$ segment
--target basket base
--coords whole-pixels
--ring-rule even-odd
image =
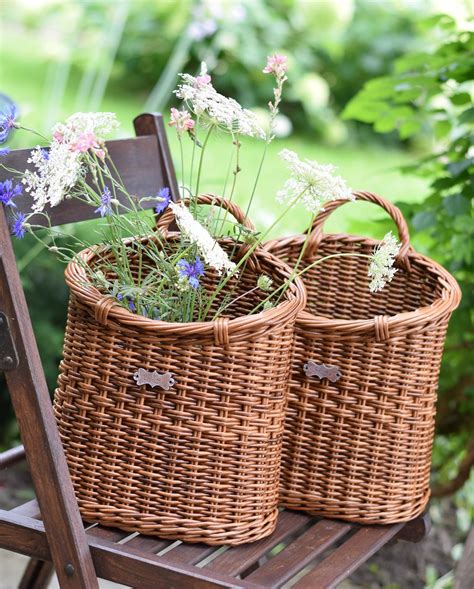
[[[430,496],[430,491],[428,488],[426,492],[418,501],[403,501],[388,503],[384,505],[365,505],[347,500],[343,502],[330,501],[326,498],[306,496],[291,496],[287,491],[282,493],[280,497],[280,506],[290,510],[303,511],[310,515],[332,519],[342,520],[353,523],[380,525],[400,523],[405,523],[414,519],[423,513],[428,503]]]
[[[79,502],[80,511],[83,518],[86,522],[91,524],[98,523],[106,527],[114,527],[129,532],[136,532],[149,536],[156,536],[162,539],[179,540],[189,543],[203,543],[214,546],[225,545],[235,546],[241,544],[254,542],[270,535],[275,529],[279,512],[277,508],[267,515],[240,522],[230,522],[209,518],[208,522],[167,516],[159,517],[152,514],[134,513],[125,510],[121,511],[114,507],[100,506]]]

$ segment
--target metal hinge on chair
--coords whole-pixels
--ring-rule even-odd
[[[18,359],[13,340],[12,339],[8,320],[5,314],[0,312],[0,371],[8,371],[17,368],[18,364]]]

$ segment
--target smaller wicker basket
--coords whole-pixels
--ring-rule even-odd
[[[390,523],[410,520],[422,512],[429,498],[429,482],[438,378],[448,321],[452,312],[460,302],[460,290],[454,278],[438,264],[414,251],[410,245],[407,225],[399,209],[377,195],[367,192],[356,192],[356,199],[375,203],[387,211],[396,223],[402,245],[396,265],[398,269],[393,280],[380,292],[373,294],[368,289],[368,259],[353,257],[336,257],[321,263],[306,273],[304,280],[308,295],[308,306],[297,318],[295,351],[284,437],[281,484],[281,503],[288,508],[304,510],[327,517],[366,523]],[[319,258],[333,254],[353,252],[371,254],[378,242],[351,235],[322,235],[323,223],[334,210],[346,201],[334,201],[315,219],[302,268]],[[305,239],[302,235],[271,241],[265,247],[286,262],[295,264]],[[314,362],[314,369],[321,377],[308,371],[308,361]]]
[[[276,525],[281,447],[296,316],[307,300],[301,280],[292,284],[284,300],[278,306],[258,314],[249,314],[263,295],[241,296],[239,303],[229,307],[229,315],[209,322],[169,323],[139,316],[118,305],[115,300],[100,293],[89,281],[84,265],[100,263],[95,249],[81,252],[82,263],[71,262],[66,269],[66,281],[71,291],[63,359],[53,406],[80,509],[85,520],[166,538],[213,544],[236,544],[257,540],[271,533]],[[257,271],[267,273],[277,285],[285,281],[292,271],[274,256],[259,247],[238,280],[232,279],[228,286],[237,298],[255,287]],[[153,386],[139,381],[140,370],[173,378],[172,386]],[[222,205],[245,224],[244,212],[224,201]],[[215,279],[206,272],[204,287],[212,288]],[[221,201],[216,197],[203,196],[200,201],[209,204]],[[235,243],[224,239],[220,244],[231,252]],[[132,272],[137,272],[138,262],[131,249]],[[171,233],[166,237],[170,246],[181,237]]]

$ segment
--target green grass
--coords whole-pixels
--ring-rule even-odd
[[[276,140],[270,147],[250,216],[261,230],[267,227],[282,209],[275,199],[275,195],[287,177],[287,172],[277,153],[284,147],[294,150],[301,156],[338,166],[339,172],[354,189],[365,189],[380,193],[391,201],[418,200],[426,194],[426,186],[422,180],[402,175],[396,168],[411,161],[413,156],[409,153],[376,145],[355,145],[351,143],[337,146],[322,145],[316,138],[294,136]],[[28,127],[44,128],[45,119],[51,111],[51,104],[57,99],[51,63],[38,48],[38,40],[33,36],[13,37],[13,33],[6,31],[1,45],[2,63],[0,74],[0,88],[19,104],[23,114],[22,121]],[[344,206],[327,224],[330,231],[351,231],[380,237],[381,229],[372,221],[382,218],[383,214],[370,205],[358,203]],[[230,152],[230,137],[220,134],[211,141],[205,156],[205,172],[201,186],[202,190],[222,193]],[[120,136],[133,136],[132,120],[142,109],[143,97],[127,93],[127,89],[115,83],[111,85],[99,109],[116,112],[122,124]],[[237,178],[236,201],[245,206],[249,196],[263,148],[263,143],[243,138],[241,153],[241,172]],[[60,107],[60,116],[64,117],[81,108],[77,103],[76,94],[80,78],[79,72],[73,68]],[[309,221],[309,213],[299,206],[288,216],[273,235],[304,231]],[[169,137],[178,176],[181,172],[178,141],[170,128]],[[17,132],[12,147],[23,147],[37,142],[23,132]]]

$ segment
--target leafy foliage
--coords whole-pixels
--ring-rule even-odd
[[[463,301],[451,321],[441,379],[441,393],[438,414],[438,432],[442,434],[458,434],[465,449],[467,436],[474,437],[472,426],[474,418],[474,365],[472,361],[472,350],[474,342],[473,312],[474,294],[473,242],[474,232],[472,209],[474,190],[474,33],[469,30],[457,30],[453,19],[445,15],[438,15],[423,22],[423,27],[432,29],[438,34],[431,50],[409,53],[396,61],[394,74],[370,80],[347,106],[343,116],[371,124],[378,133],[397,131],[401,139],[418,138],[422,133],[430,135],[434,144],[433,154],[405,168],[406,173],[414,173],[428,178],[430,182],[430,194],[422,203],[402,203],[400,207],[410,221],[415,234],[416,246],[437,259],[455,275],[463,291]],[[469,466],[474,463],[474,452],[467,451],[460,466],[469,477]],[[439,444],[439,450],[435,455],[439,463],[439,472],[447,455]]]

